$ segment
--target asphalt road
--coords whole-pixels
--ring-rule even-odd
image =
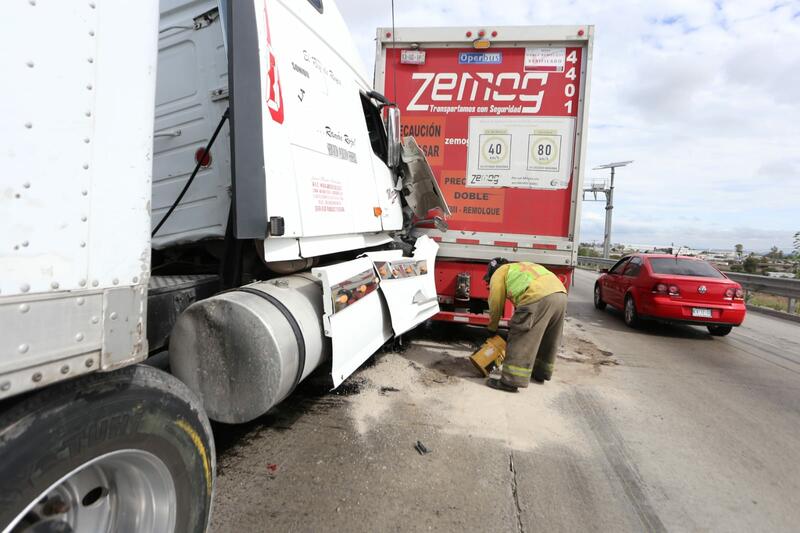
[[[800,325],[754,314],[726,338],[712,338],[701,328],[652,324],[635,331],[625,327],[617,311],[596,311],[590,302],[594,274],[580,271],[571,292],[564,348],[552,381],[511,395],[486,388],[465,359],[474,349],[469,328],[434,324],[416,331],[401,353],[382,353],[334,393],[328,393],[326,376],[317,373],[275,411],[247,426],[215,426],[219,468],[212,527],[216,531],[575,531],[580,530],[647,531],[791,531],[800,525]],[[418,439],[432,452],[422,456],[413,448]]]

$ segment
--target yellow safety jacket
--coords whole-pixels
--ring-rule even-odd
[[[490,322],[487,328],[491,331],[496,331],[503,312],[506,298],[516,307],[533,303],[551,294],[568,292],[557,276],[541,265],[529,262],[508,263],[499,267],[493,274],[490,281],[490,293],[489,298]]]

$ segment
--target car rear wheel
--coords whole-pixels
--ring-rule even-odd
[[[633,297],[629,295],[625,297],[624,310],[624,320],[627,326],[634,328],[638,327],[640,322],[638,314]]]
[[[596,309],[601,310],[605,310],[607,303],[602,300],[601,289],[599,283],[594,286],[594,305]]]
[[[712,336],[726,336],[732,331],[733,327],[724,325],[710,325],[706,327]]]

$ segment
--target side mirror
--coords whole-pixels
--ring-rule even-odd
[[[400,165],[401,153],[402,151],[400,125],[400,110],[396,107],[387,107],[386,128],[388,148],[387,153],[387,165],[392,168],[396,168]]]

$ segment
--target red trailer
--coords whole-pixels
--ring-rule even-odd
[[[488,289],[482,278],[490,258],[501,256],[513,261],[530,261],[546,265],[569,287],[577,256],[581,194],[586,146],[587,118],[594,27],[590,26],[474,27],[450,28],[378,28],[374,86],[400,107],[402,135],[413,135],[424,150],[452,212],[446,233],[432,227],[420,230],[440,243],[436,268],[437,290],[442,310],[435,319],[486,325]],[[507,303],[504,319],[509,319],[513,309]]]

